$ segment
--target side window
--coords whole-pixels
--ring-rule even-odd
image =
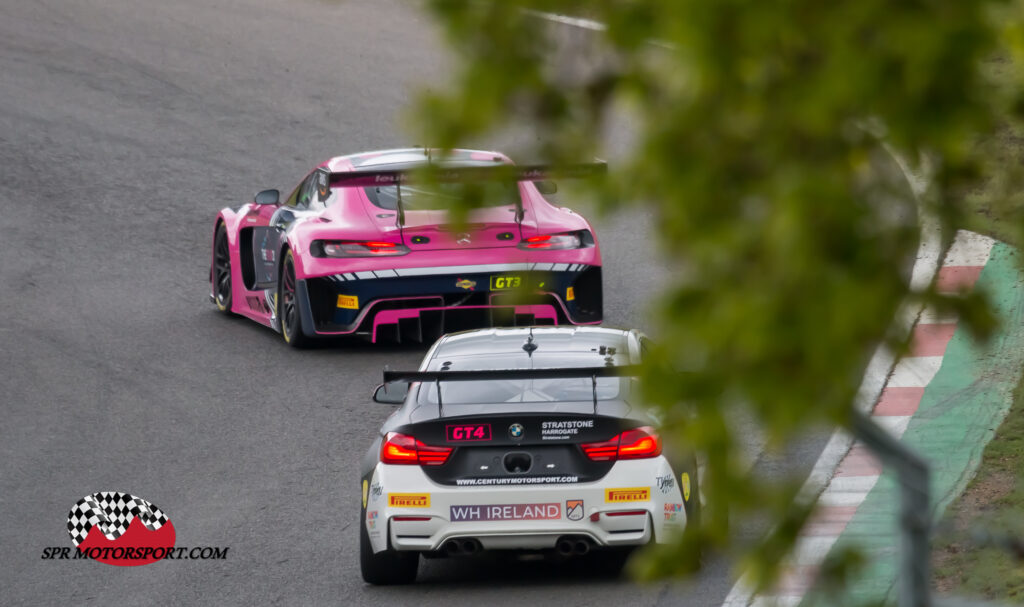
[[[304,179],[288,197],[284,203],[286,206],[304,209],[308,207],[311,199],[315,199],[316,191],[316,179],[320,171],[315,171]]]

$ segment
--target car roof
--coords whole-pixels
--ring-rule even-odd
[[[635,332],[603,327],[546,326],[542,327],[498,328],[482,329],[451,334],[442,337],[426,356],[421,370],[437,370],[444,364],[451,370],[577,367],[632,364],[640,362]]]

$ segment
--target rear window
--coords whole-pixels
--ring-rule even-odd
[[[425,185],[407,184],[400,187],[403,210],[442,210],[450,208],[465,199],[472,200],[482,207],[494,207],[515,205],[519,197],[518,185],[511,183],[488,182],[471,184],[459,183]],[[364,188],[367,198],[377,207],[387,210],[397,210],[398,186],[374,186]]]
[[[464,381],[440,382],[442,405],[473,404],[584,402],[592,402],[594,398],[594,387],[592,378]],[[447,367],[451,370],[469,370],[530,368],[586,367],[602,366],[610,359],[617,365],[630,364],[623,354],[602,355],[575,355],[567,356],[563,353],[543,353],[537,352],[532,357],[500,355],[481,355],[472,357],[472,361],[462,365],[456,360]],[[635,380],[631,378],[604,377],[597,378],[596,391],[598,401],[617,400],[629,400],[626,396]],[[437,387],[435,383],[423,383],[417,397],[419,404],[437,404]]]

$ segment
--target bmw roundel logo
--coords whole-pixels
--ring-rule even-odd
[[[515,423],[509,426],[508,433],[511,439],[518,439],[522,437],[524,433],[524,428],[520,423]]]

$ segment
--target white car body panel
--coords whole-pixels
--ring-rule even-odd
[[[548,549],[554,547],[559,537],[568,535],[587,538],[599,547],[643,545],[651,541],[665,543],[684,529],[687,521],[681,488],[683,484],[663,455],[654,458],[618,461],[600,481],[584,483],[469,486],[441,485],[430,480],[418,465],[377,464],[365,494],[367,499],[364,523],[375,554],[387,548],[389,536],[392,549],[402,551],[437,551],[450,539],[473,538],[479,540],[483,549]],[[640,489],[637,500],[609,502],[606,490]],[[607,512],[644,510],[643,515],[607,516]],[[570,517],[567,501],[583,500],[582,512],[574,508]],[[507,520],[525,513],[548,517]],[[428,517],[424,520],[396,521],[396,517]],[[452,520],[453,515],[473,520]],[[695,490],[688,499],[699,499]],[[485,520],[489,515],[500,520]]]

